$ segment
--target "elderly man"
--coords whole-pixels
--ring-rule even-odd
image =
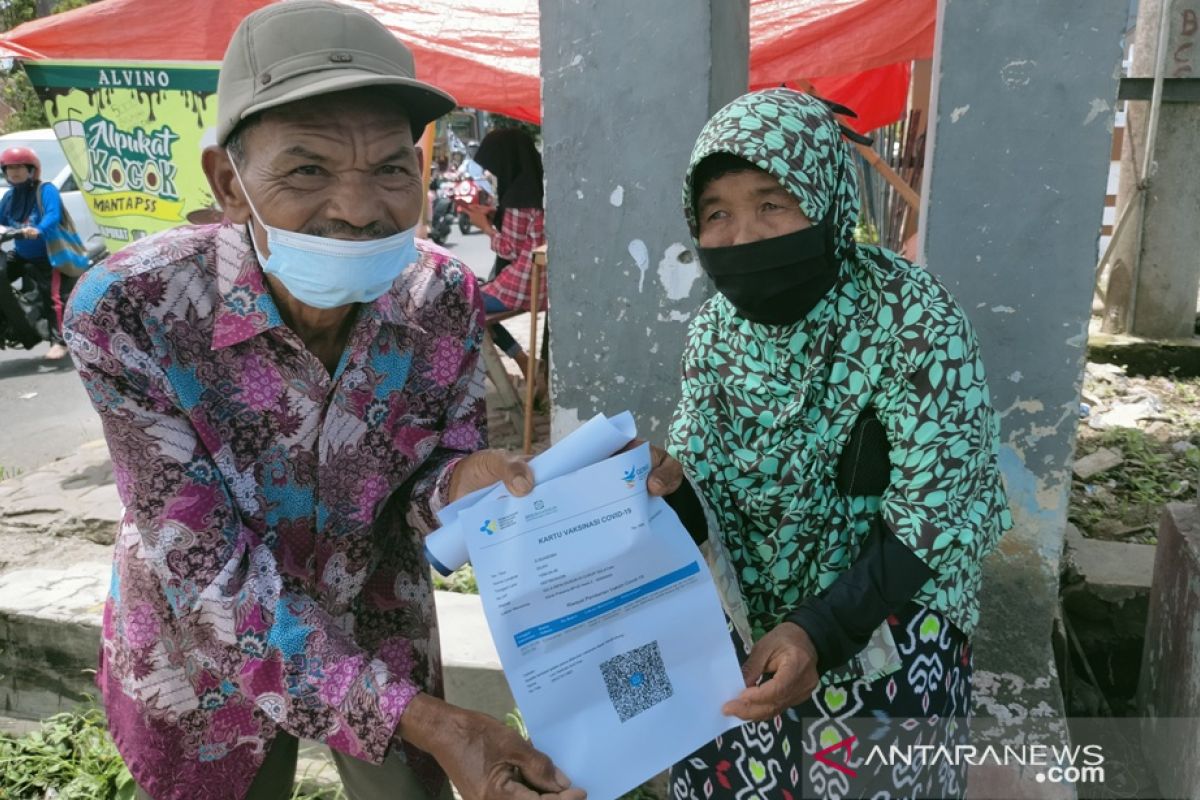
[[[299,737],[329,745],[350,798],[416,798],[445,794],[445,771],[466,798],[581,798],[549,760],[496,720],[442,702],[437,625],[422,541],[444,503],[502,479],[516,494],[530,491],[532,475],[523,461],[487,446],[481,365],[482,299],[471,273],[448,253],[413,237],[424,195],[417,138],[427,123],[454,107],[451,96],[414,79],[411,53],[369,15],[328,1],[297,0],[267,6],[241,23],[223,60],[218,93],[218,143],[203,153],[203,167],[227,220],[221,225],[181,228],[138,242],[89,273],[72,299],[67,340],[106,433],[125,513],[117,542],[98,678],[113,735],[145,798],[202,800],[290,797]],[[677,486],[678,472],[659,467],[660,492]]]

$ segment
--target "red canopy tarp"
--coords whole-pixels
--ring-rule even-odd
[[[908,86],[908,63],[932,55],[936,0],[750,0],[750,83],[753,88],[810,80],[817,91],[857,109],[861,117],[856,127],[865,130],[896,120],[903,112]],[[538,0],[342,0],[372,13],[414,51],[418,76],[452,93],[462,105],[536,122],[540,119]],[[79,9],[29,22],[0,37],[0,54],[32,60],[71,60],[125,63],[139,61],[219,61],[237,23],[247,14],[273,0],[104,0]]]

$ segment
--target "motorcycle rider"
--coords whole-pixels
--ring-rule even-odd
[[[62,314],[76,279],[52,268],[48,256],[45,238],[60,224],[62,217],[62,202],[58,189],[53,183],[41,181],[41,163],[35,152],[27,147],[11,147],[0,153],[0,168],[11,188],[0,201],[0,225],[7,229],[18,229],[21,233],[14,241],[14,250],[8,259],[6,280],[13,281],[19,278],[36,286],[40,295],[43,317],[47,321],[51,346],[44,359],[53,361],[63,359],[68,354],[61,333]]]
[[[474,160],[479,148],[479,142],[471,139],[467,145],[467,154],[460,166],[458,172],[459,177],[471,177],[480,189],[493,199],[496,195],[495,191],[484,167]]]
[[[443,157],[438,159],[432,168],[428,188],[428,238],[439,244],[444,244],[450,231],[454,217],[454,201],[452,185],[455,180],[455,172],[451,169],[448,157]]]

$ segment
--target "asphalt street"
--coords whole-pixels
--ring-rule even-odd
[[[49,362],[42,359],[49,345],[43,344],[32,350],[0,350],[0,477],[9,477],[15,472],[26,472],[74,452],[81,444],[102,437],[101,425],[69,360]],[[486,277],[490,272],[493,260],[488,239],[476,230],[464,237],[455,228],[446,246],[480,277]]]

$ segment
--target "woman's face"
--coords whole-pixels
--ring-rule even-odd
[[[763,170],[750,169],[726,173],[708,182],[697,201],[698,238],[700,246],[707,248],[739,245],[789,234],[811,226],[811,222],[800,209],[797,200],[774,178]]]
[[[4,168],[5,175],[8,181],[13,184],[19,184],[25,182],[30,176],[30,171],[27,165],[21,164],[10,165]]]

